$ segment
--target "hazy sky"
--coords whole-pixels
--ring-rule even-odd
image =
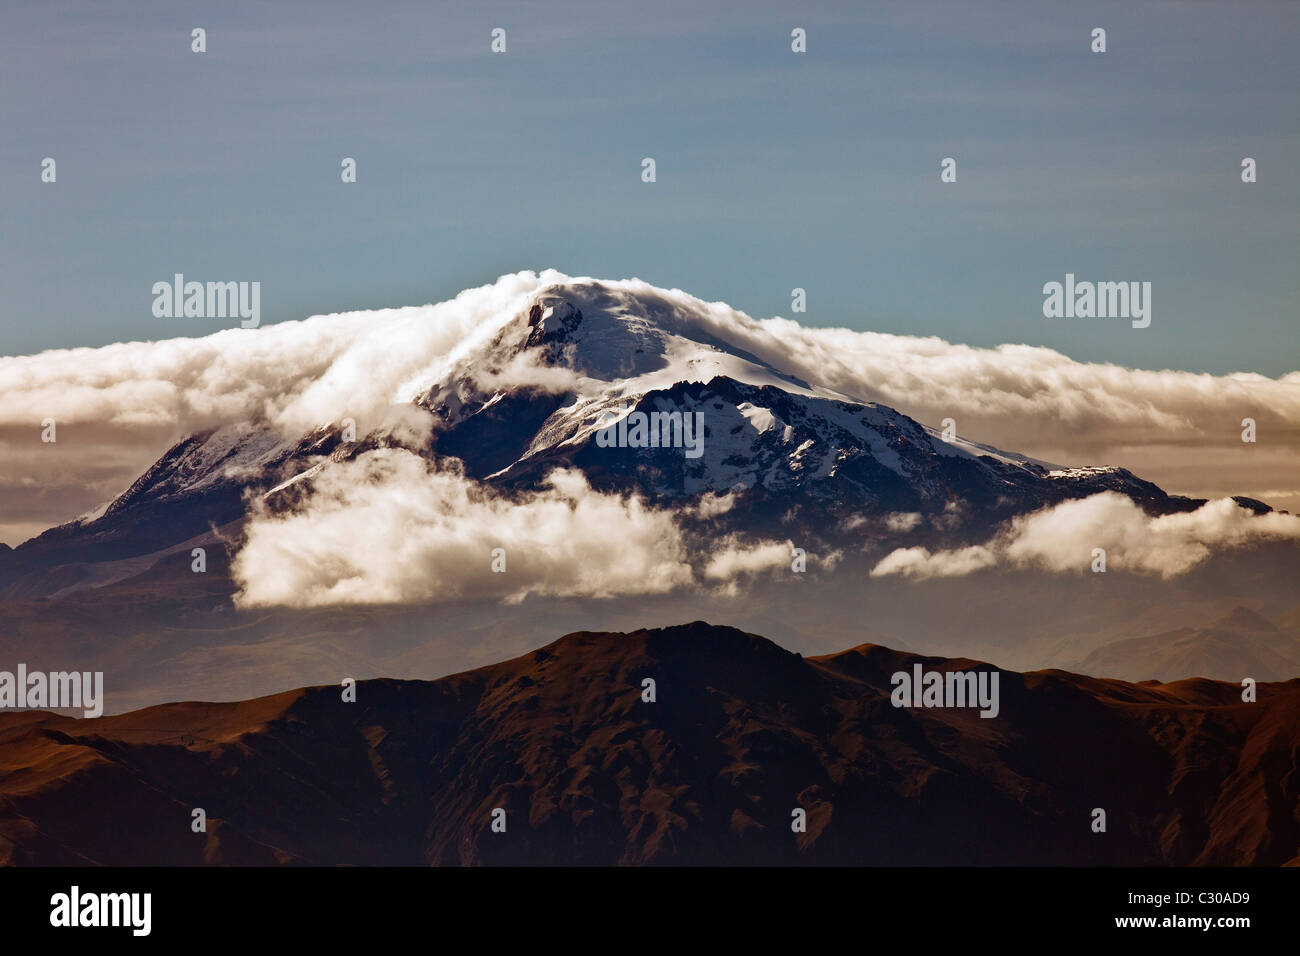
[[[1275,376],[1296,369],[1300,297],[1300,3],[819,3],[438,2],[222,3],[8,3],[0,13],[0,354],[207,333],[235,322],[153,318],[151,285],[181,271],[188,279],[261,281],[263,323],[320,313],[437,301],[511,271],[553,267],[574,275],[639,278],[731,304],[756,316],[791,315],[790,289],[807,289],[806,323],[938,336],[979,346],[1015,341],[1057,348],[1079,360],[1224,373],[1243,369]],[[1044,319],[1041,287],[1070,271],[1082,279],[1152,281],[1152,326],[1137,331],[1121,320]],[[340,183],[342,157],[357,158],[358,183]],[[939,162],[957,158],[958,182],[940,184]],[[807,28],[808,53],[790,52],[791,28]],[[1258,160],[1258,183],[1240,183],[1243,156]],[[1090,30],[1105,27],[1109,52],[1090,53]],[[507,30],[507,53],[488,51],[493,27]],[[191,53],[190,30],[206,28],[208,52]],[[43,157],[57,160],[57,184],[39,181]],[[656,159],[658,182],[641,183],[641,159]]]

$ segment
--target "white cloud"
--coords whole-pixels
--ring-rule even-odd
[[[923,547],[913,547],[895,550],[880,561],[869,574],[873,577],[896,575],[917,578],[961,576],[992,566],[997,562],[997,555],[987,547],[971,546],[965,548],[936,552]]]
[[[1107,491],[1081,500],[1069,501],[1012,520],[988,544],[934,552],[918,547],[894,550],[872,568],[871,577],[898,575],[920,579],[959,576],[996,566],[1044,569],[1055,572],[1081,572],[1090,570],[1094,548],[1105,549],[1107,569],[1159,574],[1167,579],[1187,572],[1219,550],[1233,549],[1264,540],[1300,540],[1300,517],[1275,512],[1259,515],[1227,498],[1210,501],[1194,511],[1151,518],[1128,497]]]
[[[472,370],[472,378],[481,388],[506,390],[522,386],[535,388],[545,392],[560,394],[580,389],[591,380],[564,366],[542,364],[539,354],[534,352],[518,353],[500,368],[491,370]]]
[[[719,516],[732,510],[736,503],[736,494],[729,491],[724,493],[707,492],[700,496],[696,509],[696,515],[703,520]]]
[[[931,425],[950,415],[956,420],[958,433],[1014,450],[1058,440],[1063,431],[1069,434],[1071,447],[1088,450],[1156,437],[1173,444],[1228,436],[1239,442],[1240,418],[1250,416],[1280,439],[1294,442],[1300,434],[1300,370],[1275,380],[1252,372],[1220,376],[1180,371],[1132,369],[1110,363],[1082,363],[1048,348],[1008,344],[989,349],[950,343],[935,337],[910,337],[837,328],[810,328],[784,318],[754,320],[718,302],[704,306],[704,320],[717,335],[780,368],[859,399],[881,401]]]
[[[741,578],[790,564],[792,544],[727,537],[713,546],[700,580],[689,557],[705,553],[698,547],[687,547],[674,512],[651,508],[637,497],[594,492],[580,471],[557,468],[538,491],[507,498],[470,479],[449,464],[436,465],[402,448],[381,448],[321,470],[313,477],[313,491],[293,511],[277,514],[258,504],[232,567],[241,606],[437,603],[464,598],[519,602],[530,596],[605,598],[620,595],[655,594],[707,584],[726,591]],[[494,548],[504,551],[504,572],[494,571]]]
[[[791,542],[767,542],[756,545],[745,546],[731,537],[719,542],[716,549],[704,569],[705,576],[711,579],[721,581],[729,580],[741,575],[753,575],[761,572],[790,566],[793,559],[793,546]]]
[[[912,530],[922,522],[922,514],[914,512],[904,513],[900,512],[888,514],[885,518],[885,525],[888,530],[895,533],[903,533]]]
[[[553,471],[543,490],[513,499],[499,497],[455,471],[442,469],[403,449],[378,449],[319,472],[312,495],[299,510],[278,516],[262,511],[255,515],[233,566],[241,606],[438,602],[468,597],[518,601],[529,595],[605,597],[615,594],[659,594],[692,583],[681,534],[670,513],[647,508],[638,498],[595,493],[579,471]],[[505,573],[492,571],[493,549],[504,549]]]

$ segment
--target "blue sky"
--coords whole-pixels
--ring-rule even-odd
[[[790,289],[807,289],[805,323],[934,336],[981,346],[1015,341],[1057,348],[1075,358],[1143,367],[1278,375],[1297,368],[1300,319],[1300,3],[821,3],[426,2],[412,3],[57,3],[5,5],[0,19],[0,354],[208,333],[233,322],[154,319],[150,286],[181,271],[192,280],[260,280],[264,323],[319,313],[430,302],[523,268],[646,280],[763,315],[790,315]],[[1044,319],[1041,286],[1070,272],[1082,279],[1152,281],[1153,324],[1141,331],[1122,321]],[[1240,183],[1242,156],[1259,161],[1259,183]],[[940,184],[939,161],[957,158],[958,183]],[[790,29],[808,29],[808,54],[790,52]],[[489,53],[491,28],[507,29],[508,53]],[[358,159],[358,183],[340,183],[342,157]],[[192,27],[207,29],[208,53],[189,52]],[[42,157],[57,159],[58,183],[40,183]],[[1108,53],[1088,51],[1094,26],[1107,29]],[[640,182],[642,157],[656,158],[658,182]]]

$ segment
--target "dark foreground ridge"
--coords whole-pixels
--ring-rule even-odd
[[[35,712],[0,714],[0,861],[17,864],[1062,864],[1280,865],[1300,863],[1300,680],[1258,686],[1258,703],[1242,703],[1240,686],[1205,680],[1133,684],[1054,671],[1000,672],[999,716],[983,720],[976,709],[897,709],[890,702],[890,675],[920,662],[927,670],[994,670],[979,662],[921,657],[870,644],[821,658],[801,658],[758,636],[700,622],[632,634],[576,632],[526,656],[435,681],[373,680],[360,683],[350,704],[337,686],[309,688],[237,703],[178,703],[88,721]],[[206,834],[190,828],[194,807],[207,813]],[[806,810],[807,832],[792,832],[794,809]],[[1106,833],[1093,831],[1093,809],[1106,810]],[[492,830],[493,809],[505,809],[506,832]],[[642,701],[644,678],[655,680],[655,703]]]

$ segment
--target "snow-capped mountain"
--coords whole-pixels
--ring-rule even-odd
[[[942,433],[884,405],[863,401],[792,374],[716,336],[707,323],[665,306],[662,299],[594,281],[573,281],[545,287],[513,315],[442,365],[435,379],[413,384],[404,408],[424,410],[427,437],[411,438],[411,428],[381,425],[351,436],[339,421],[296,435],[267,423],[235,422],[187,438],[175,445],[127,490],[100,511],[49,531],[0,558],[0,585],[41,567],[124,558],[163,549],[243,517],[251,494],[283,508],[307,493],[322,470],[383,444],[398,443],[432,459],[458,458],[468,476],[505,494],[537,487],[555,466],[578,467],[596,490],[638,494],[651,505],[689,506],[708,495],[729,496],[719,529],[809,535],[822,541],[919,528],[935,536],[978,534],[997,521],[1067,499],[1114,489],[1154,512],[1186,511],[1200,502],[1174,496],[1118,467],[1064,468]],[[615,434],[639,413],[699,421],[703,435],[696,455],[681,447],[612,447],[601,439]],[[670,418],[663,435],[676,438],[677,419]]]
[[[822,535],[865,516],[895,513],[953,516],[949,528],[962,516],[982,524],[1068,498],[1116,489],[1158,511],[1185,509],[1191,502],[1165,495],[1158,487],[1116,467],[1065,468],[939,432],[881,404],[861,401],[793,375],[680,320],[680,315],[592,283],[548,288],[480,354],[467,358],[458,373],[415,399],[436,416],[433,452],[462,459],[472,477],[501,486],[533,486],[556,465],[577,466],[599,490],[636,491],[653,501],[681,502],[707,494],[733,493],[743,520],[765,524],[794,521]],[[698,415],[706,434],[697,458],[673,447],[602,448],[599,433],[635,413]],[[521,387],[503,391],[490,383],[521,363],[539,370],[537,382],[547,382],[549,371],[572,376],[565,388]]]

